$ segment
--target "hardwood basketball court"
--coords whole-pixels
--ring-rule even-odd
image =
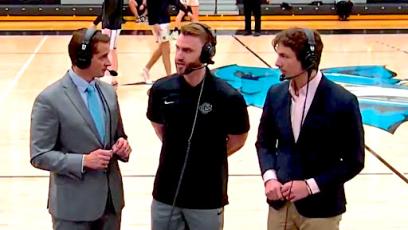
[[[34,168],[29,164],[29,129],[31,108],[36,95],[48,85],[61,77],[70,66],[67,50],[70,35],[2,35],[0,39],[0,84],[2,88],[0,95],[0,163],[0,230],[51,229],[51,220],[46,208],[48,188],[48,173]],[[121,164],[124,181],[126,206],[123,211],[122,230],[150,229],[150,209],[152,185],[157,165],[161,145],[145,115],[147,103],[147,92],[149,85],[128,85],[142,80],[140,71],[147,61],[156,44],[152,35],[121,35],[118,42],[119,64],[119,83],[118,94],[125,126],[133,151],[129,164]],[[358,176],[346,184],[346,193],[348,200],[347,212],[343,216],[340,229],[351,230],[371,229],[370,230],[408,229],[408,222],[405,212],[408,205],[408,186],[406,178],[408,170],[408,123],[404,122],[393,134],[371,126],[365,126],[366,143],[375,153],[366,151],[365,168]],[[225,229],[266,229],[267,208],[254,145],[261,109],[249,106],[251,130],[245,147],[230,157],[229,197],[230,203],[225,210]],[[408,79],[407,59],[408,55],[408,34],[403,33],[379,34],[339,34],[322,34],[325,47],[320,68],[356,65],[384,65],[398,74],[397,78]],[[219,30],[217,49],[214,68],[232,64],[262,67],[267,67],[263,60],[273,67],[276,56],[271,45],[273,34],[257,37],[236,35],[230,31],[242,29],[243,21],[210,22],[208,23]],[[340,28],[345,29],[379,29],[379,33],[388,29],[406,29],[408,25],[405,20],[380,20],[376,22],[372,20],[347,22],[311,20],[295,21],[269,21],[264,23],[264,30],[277,30],[292,26],[306,26],[324,30]],[[41,30],[69,30],[89,25],[89,21],[69,22],[64,26],[58,21],[36,23],[1,21],[0,30]],[[151,70],[153,78],[161,77],[165,71],[160,60]],[[145,25],[140,26],[133,23],[127,23],[124,30],[147,29]],[[172,42],[172,61],[174,57],[174,42]]]

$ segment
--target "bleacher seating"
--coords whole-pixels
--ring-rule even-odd
[[[0,16],[34,16],[38,15],[51,16],[94,16],[99,14],[101,7],[102,0],[0,0]],[[305,0],[273,0],[272,4],[262,4],[262,15],[331,15],[336,14],[334,0],[319,0],[315,1]],[[408,14],[408,0],[402,0],[390,2],[392,0],[353,0],[354,6],[352,14],[366,15],[369,14],[399,14],[401,15]],[[200,15],[243,15],[243,7],[242,0],[200,0]],[[132,15],[126,6],[129,0],[125,0],[125,4],[124,11],[125,15]],[[173,5],[170,10],[171,14],[175,15],[177,10]],[[283,2],[290,6],[290,9],[281,6]],[[57,1],[62,3],[58,5],[51,3]]]

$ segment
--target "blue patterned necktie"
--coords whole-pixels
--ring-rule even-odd
[[[97,94],[96,90],[94,86],[91,85],[86,88],[87,96],[88,109],[92,117],[96,127],[99,135],[103,144],[104,141],[105,133],[105,125],[103,113],[100,106],[98,102]]]

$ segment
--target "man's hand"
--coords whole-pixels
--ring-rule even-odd
[[[114,154],[118,155],[120,158],[124,159],[128,159],[130,154],[132,151],[132,150],[127,140],[121,137],[121,138],[118,139],[116,143],[112,146],[112,150]]]
[[[290,181],[286,183],[282,186],[282,194],[286,200],[293,202],[304,198],[310,195],[309,190],[305,181],[301,180],[297,180],[293,181]]]
[[[284,198],[281,191],[282,184],[277,180],[273,179],[269,180],[265,183],[265,193],[268,199],[271,200],[275,201],[276,200],[283,200]]]
[[[107,169],[109,164],[109,162],[112,156],[112,151],[108,150],[107,150],[98,149],[84,156],[84,161],[83,163],[84,167],[95,170]]]

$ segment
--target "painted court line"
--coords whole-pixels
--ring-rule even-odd
[[[0,103],[1,105],[4,99],[8,96],[15,87],[20,78],[22,77],[26,70],[30,65],[32,62],[34,58],[45,42],[47,40],[48,36],[44,36],[36,47],[34,51],[23,65],[19,70],[15,76],[9,84],[3,90],[0,95]]]

